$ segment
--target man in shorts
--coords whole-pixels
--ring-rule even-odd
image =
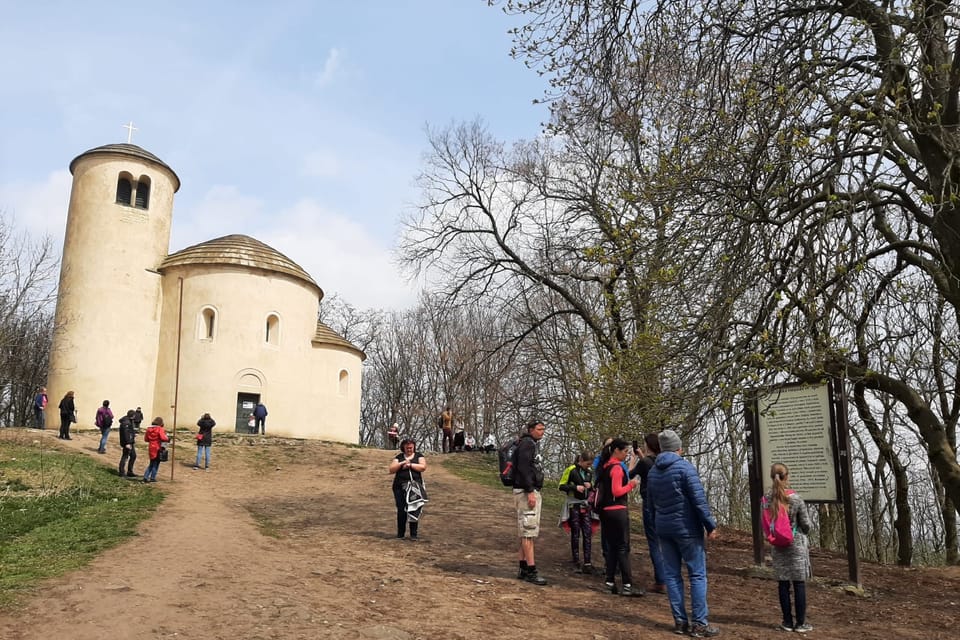
[[[526,432],[521,437],[513,458],[514,473],[513,492],[517,514],[519,537],[519,571],[518,578],[536,585],[544,585],[548,582],[539,575],[535,563],[535,542],[539,534],[542,501],[541,490],[543,485],[544,475],[538,452],[537,442],[544,436],[545,425],[540,420],[532,420],[526,426]]]

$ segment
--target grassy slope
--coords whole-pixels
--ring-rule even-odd
[[[163,497],[163,493],[152,486],[119,478],[114,470],[83,454],[42,448],[39,442],[25,433],[22,437],[5,437],[0,444],[0,606],[9,606],[15,602],[18,594],[33,587],[43,579],[61,575],[85,565],[100,552],[135,535],[140,522],[150,516]]]

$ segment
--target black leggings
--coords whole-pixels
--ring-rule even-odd
[[[397,511],[397,537],[402,538],[405,536],[408,520],[406,508],[406,493],[403,487],[394,487],[393,489]],[[418,521],[410,521],[409,526],[410,534],[411,538],[416,538],[418,534]]]
[[[623,585],[632,584],[632,574],[630,560],[630,525],[628,509],[604,509],[600,510],[601,534],[606,542],[606,582],[614,582],[617,569],[619,568]]]
[[[791,581],[780,580],[778,583],[779,598],[783,617],[783,623],[789,627],[799,626],[805,623],[806,603],[806,590],[804,581],[792,581],[793,587],[796,612],[795,622],[791,609],[790,587]]]

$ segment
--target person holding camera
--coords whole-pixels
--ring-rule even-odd
[[[400,451],[391,462],[388,468],[389,473],[394,474],[392,489],[394,494],[397,511],[397,539],[404,539],[409,521],[410,541],[416,541],[418,537],[418,530],[420,509],[415,509],[410,517],[408,508],[411,504],[411,497],[416,498],[422,510],[422,504],[426,499],[426,495],[422,480],[422,473],[428,468],[423,454],[417,451],[415,443],[412,439],[406,438],[400,444]]]

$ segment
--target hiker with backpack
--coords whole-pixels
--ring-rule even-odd
[[[540,420],[531,420],[526,426],[526,430],[519,439],[513,452],[511,464],[513,480],[513,494],[517,517],[519,540],[519,569],[518,578],[539,586],[547,585],[547,581],[539,575],[535,562],[535,541],[539,537],[542,500],[541,491],[543,486],[544,474],[538,451],[537,443],[545,434],[545,425]]]
[[[560,525],[570,532],[571,540],[572,562],[582,574],[591,574],[593,570],[591,559],[592,549],[593,520],[596,516],[588,504],[587,497],[594,484],[594,478],[591,464],[593,456],[586,451],[578,456],[577,460],[564,471],[559,483],[559,490],[566,494],[566,499],[561,509]],[[583,564],[580,566],[580,534],[583,538]]]
[[[812,574],[807,535],[810,529],[810,522],[805,503],[799,494],[789,488],[789,470],[785,464],[776,463],[771,466],[771,490],[763,497],[761,518],[765,536],[772,546],[771,555],[774,573],[778,581],[779,598],[782,614],[781,630],[803,633],[811,631],[813,627],[806,622],[806,581]],[[790,589],[792,583],[796,616],[792,612]]]
[[[407,438],[400,442],[400,452],[393,459],[388,468],[389,473],[394,474],[392,487],[397,511],[397,539],[405,538],[408,522],[410,541],[418,541],[419,523],[423,505],[427,500],[422,474],[427,468],[425,457],[417,450],[413,439]]]
[[[602,529],[602,535],[606,537],[606,547],[607,551],[605,588],[611,593],[631,597],[644,596],[644,591],[641,587],[633,585],[630,555],[630,521],[628,507],[629,493],[639,485],[639,478],[630,479],[623,465],[629,454],[629,444],[621,438],[615,438],[605,447],[601,457],[601,464],[597,479],[596,509],[599,513]],[[621,587],[618,592],[615,580],[618,569],[621,577]]]
[[[109,408],[110,400],[104,400],[101,407],[97,411],[95,417],[95,425],[101,430],[101,438],[99,444],[98,453],[105,454],[106,450],[105,448],[112,425],[114,417],[111,409]]]

